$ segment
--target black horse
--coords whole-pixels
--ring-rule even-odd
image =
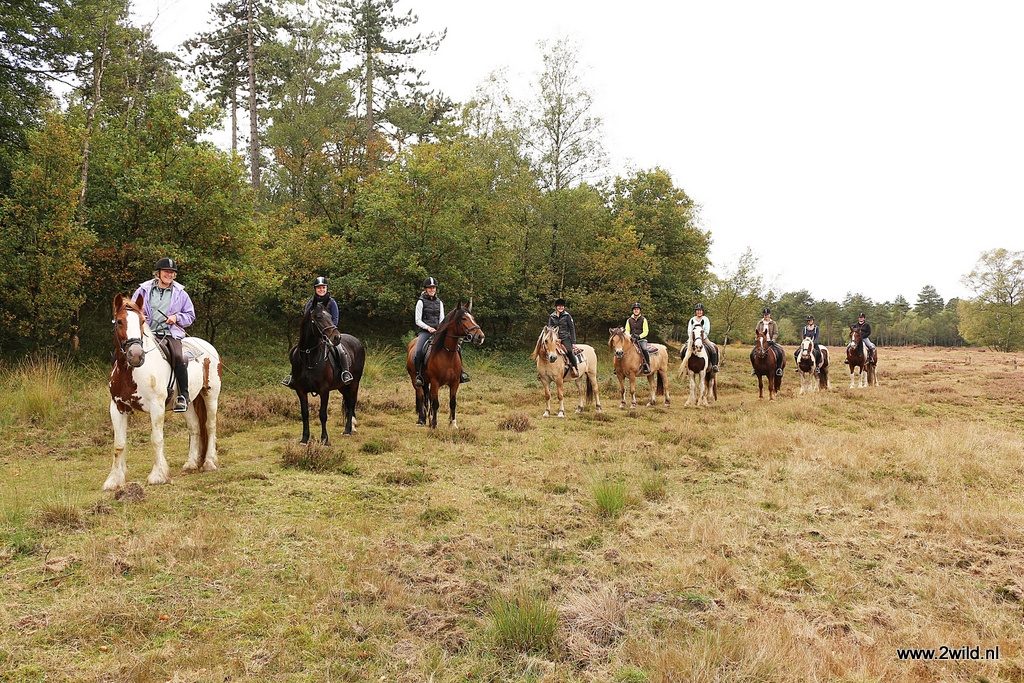
[[[342,394],[346,417],[346,427],[343,435],[352,435],[359,387],[365,363],[365,349],[360,340],[353,336],[341,333],[333,323],[330,313],[323,304],[316,304],[303,318],[300,328],[299,344],[291,349],[290,356],[298,372],[292,379],[291,386],[297,394],[300,404],[303,427],[301,443],[308,443],[310,436],[308,394],[320,395],[321,442],[328,444],[327,420],[330,391],[336,389]],[[341,373],[335,358],[334,346],[340,343],[348,354],[349,368],[354,380],[345,385],[341,380]]]

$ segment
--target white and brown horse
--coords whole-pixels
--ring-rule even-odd
[[[802,342],[796,358],[801,382],[800,395],[819,390],[828,390],[830,387],[828,375],[829,369],[829,353],[827,347],[819,345],[818,350],[820,354],[820,365],[816,382],[814,373],[815,363],[813,341],[811,337],[805,337]]]
[[[610,337],[608,344],[614,355],[614,369],[620,388],[620,408],[626,408],[626,397],[625,382],[628,377],[630,388],[632,408],[637,408],[636,391],[636,381],[643,363],[643,355],[623,329],[624,328],[609,328]],[[650,391],[648,406],[656,404],[656,395],[665,395],[665,406],[670,405],[670,395],[668,385],[669,355],[667,349],[663,344],[648,344],[650,355],[650,372],[646,374]]]
[[[876,372],[877,350],[869,358],[866,347],[863,343],[859,329],[851,326],[850,330],[851,334],[849,343],[847,347],[847,358],[846,362],[850,370],[850,388],[864,388],[870,385],[878,385]]]
[[[564,381],[569,362],[563,354],[569,352],[558,338],[558,327],[546,326],[540,334],[532,356],[536,363],[538,379],[542,385],[546,401],[546,407],[543,417],[550,417],[551,394],[550,383],[555,383],[559,406],[557,417],[564,418]],[[597,413],[602,411],[597,380],[597,358],[595,348],[585,344],[577,344],[576,348],[582,352],[582,360],[578,361],[579,376],[575,378],[578,395],[577,413],[582,412],[589,401],[594,400]],[[585,383],[585,391],[581,385],[581,381]]]
[[[690,355],[685,365],[680,367],[680,376],[687,375],[689,379],[690,393],[685,405],[709,406],[708,395],[717,401],[717,373],[711,365],[710,358],[707,347],[708,341],[701,326],[695,326],[690,335],[689,346],[691,350]]]
[[[171,481],[168,463],[164,456],[164,423],[167,406],[175,396],[167,390],[173,369],[162,355],[144,316],[142,295],[134,302],[118,293],[113,301],[113,321],[114,363],[109,382],[110,402],[109,408],[114,434],[114,452],[112,468],[102,489],[114,490],[124,485],[126,477],[126,444],[129,413],[140,411],[150,414],[151,438],[154,449],[154,464],[147,480],[150,484],[163,484]],[[219,355],[210,343],[194,337],[188,337],[182,341],[183,353],[188,361],[189,395],[193,397],[185,414],[189,435],[189,454],[183,468],[184,472],[217,470],[216,431],[218,400],[221,387],[222,366]]]

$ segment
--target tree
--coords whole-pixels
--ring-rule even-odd
[[[974,344],[982,344],[1006,351],[1024,347],[1024,251],[1009,251],[1001,247],[982,253],[973,270],[963,278],[963,283],[975,293],[975,298],[959,302],[958,311],[960,318],[959,330],[964,339]]]
[[[603,152],[600,141],[601,119],[592,114],[593,99],[580,77],[577,48],[564,37],[551,45],[541,41],[544,67],[537,84],[531,117],[531,136],[542,183],[546,189],[557,190],[565,188],[586,179],[599,168],[602,162]]]
[[[919,293],[917,299],[914,309],[921,316],[925,318],[932,318],[943,310],[944,306],[944,301],[933,286],[929,285],[925,285]]]
[[[402,16],[395,11],[398,0],[336,0],[335,16],[344,27],[343,50],[359,57],[359,63],[353,74],[359,85],[359,104],[362,110],[365,171],[371,174],[386,155],[387,144],[382,136],[378,114],[383,111],[391,112],[391,124],[409,124],[396,113],[411,102],[425,103],[433,98],[435,110],[427,114],[427,105],[422,108],[423,117],[410,124],[421,129],[426,121],[451,108],[441,96],[423,92],[423,72],[412,66],[412,60],[420,53],[436,50],[446,35],[445,31],[407,38],[395,37],[400,33],[417,24],[419,19],[411,10]]]
[[[712,330],[714,336],[726,344],[734,338],[748,338],[760,317],[760,310],[763,304],[763,278],[758,272],[758,260],[749,246],[738,259],[734,267],[726,272],[724,276],[714,278],[706,306],[708,315],[714,322]]]

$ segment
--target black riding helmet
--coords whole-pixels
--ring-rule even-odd
[[[631,312],[633,310],[642,309],[640,302],[634,302],[631,308]]]
[[[697,303],[694,308],[694,312],[700,311],[703,312],[704,308],[702,303]]]
[[[809,322],[814,320],[814,316],[810,315],[807,315],[805,319],[805,321]]]
[[[566,306],[566,302],[564,298],[557,298],[554,302],[554,306]]]
[[[437,279],[431,276],[426,278],[423,282],[423,288],[425,289],[429,287],[437,287],[438,285]]]
[[[174,259],[167,257],[165,257],[158,260],[155,266],[155,270],[169,270],[177,273],[178,271],[177,265]]]
[[[772,313],[771,312],[770,308],[766,307],[765,307],[762,312],[762,315],[769,315]]]
[[[314,289],[320,286],[327,286],[328,284],[326,277],[322,276],[318,276],[315,280],[313,284]]]

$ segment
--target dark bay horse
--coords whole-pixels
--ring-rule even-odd
[[[869,385],[877,385],[876,365],[877,361],[877,350],[868,359],[859,329],[850,326],[851,340],[847,347],[847,358],[846,363],[849,367],[851,383],[849,388],[856,388],[858,384],[855,369],[859,371],[859,386],[863,388]]]
[[[345,436],[351,435],[354,431],[356,407],[360,382],[365,362],[365,349],[360,340],[353,336],[341,333],[333,323],[330,313],[323,304],[316,304],[303,318],[300,328],[299,344],[291,349],[290,358],[299,353],[299,373],[292,378],[292,387],[298,395],[303,425],[301,443],[306,444],[310,439],[308,394],[320,395],[321,442],[325,444],[329,442],[327,428],[328,406],[331,390],[338,390],[342,395],[346,418]],[[333,346],[339,343],[343,345],[349,357],[349,367],[354,379],[346,385],[341,380],[341,374],[333,357]]]
[[[485,335],[471,314],[472,304],[466,305],[460,304],[445,317],[431,337],[430,346],[423,370],[423,386],[416,386],[415,351],[416,339],[411,340],[407,348],[407,370],[416,392],[417,424],[429,424],[431,428],[436,428],[439,403],[438,393],[441,387],[447,385],[449,389],[450,427],[457,429],[456,413],[457,397],[462,371],[461,346],[464,341],[469,341],[478,346],[483,344]]]
[[[774,401],[774,395],[780,391],[783,376],[776,374],[776,370],[785,367],[786,362],[785,353],[778,357],[768,340],[765,332],[758,330],[756,334],[756,342],[750,354],[751,363],[758,380],[759,390],[759,398],[763,400],[763,377],[768,376],[769,399]]]

